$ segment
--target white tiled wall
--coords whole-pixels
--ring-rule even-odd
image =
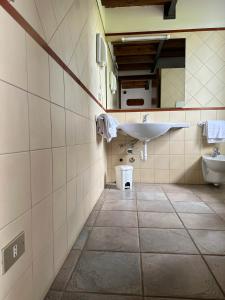
[[[177,100],[178,101],[184,101],[185,97],[185,68],[172,68],[168,69],[161,69],[161,82],[160,105],[162,108],[175,107],[176,107]]]
[[[190,124],[190,128],[174,130],[159,138],[148,143],[148,160],[143,162],[140,158],[140,152],[143,148],[142,143],[138,142],[134,147],[133,154],[126,154],[126,147],[120,147],[130,140],[127,136],[121,135],[111,143],[107,145],[107,151],[108,171],[107,178],[108,182],[115,181],[115,173],[114,166],[121,164],[129,164],[134,166],[134,179],[136,182],[159,183],[177,183],[198,184],[203,182],[201,167],[201,155],[211,151],[215,144],[208,145],[202,135],[202,129],[197,124],[200,120],[215,119],[225,119],[225,111],[215,110],[189,111],[154,112],[149,112],[151,121],[160,122],[186,122]],[[147,112],[127,112],[111,113],[120,123],[129,122],[142,122],[143,116]],[[225,153],[225,149],[224,144],[219,144],[221,152]],[[134,156],[135,162],[131,164],[128,160]],[[123,159],[122,163],[119,159]]]
[[[21,232],[25,231],[25,239],[26,252],[12,268],[4,275],[0,274],[0,300],[42,300],[44,296],[78,235],[97,199],[103,190],[106,165],[105,147],[101,139],[96,140],[95,118],[102,110],[63,70],[1,7],[0,10],[0,171],[0,250]],[[105,92],[103,84],[105,76],[104,71],[99,69],[95,61],[95,32],[103,32],[95,0],[86,1],[72,0],[24,0],[13,3],[16,8],[61,57],[87,86],[97,99],[101,87],[103,96]]]
[[[95,123],[95,116],[102,112],[98,105],[46,54],[4,10],[0,7],[0,164],[0,249],[21,232],[25,231],[26,245],[26,252],[14,266],[4,275],[0,275],[0,300],[42,300],[49,287],[96,201],[103,189],[106,163],[104,144],[100,138],[96,140]],[[95,61],[95,34],[103,31],[95,1],[67,0],[24,0],[11,3],[48,43],[97,98],[103,94],[102,104],[105,105],[105,71],[98,68]],[[139,160],[138,147],[135,156],[135,180],[145,182],[201,182],[199,156],[209,149],[202,142],[196,123],[199,119],[214,118],[224,118],[223,112],[198,112],[168,113],[151,113],[151,118],[155,120],[191,121],[194,125],[189,129],[175,132],[156,141],[149,146],[149,160],[144,163]],[[119,141],[109,146],[108,157],[108,180],[114,180],[113,168],[121,155]],[[116,114],[120,121],[130,122],[142,119],[141,113]],[[125,162],[129,157],[125,156]]]
[[[176,33],[171,34],[172,38],[186,38],[186,60],[185,73],[186,78],[185,83],[185,99],[186,107],[218,107],[225,106],[225,31],[196,31],[198,32]]]

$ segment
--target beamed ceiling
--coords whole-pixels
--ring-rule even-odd
[[[121,71],[149,70],[150,72],[154,72],[157,67],[164,67],[169,66],[172,60],[174,66],[180,67],[184,67],[185,61],[185,39],[170,39],[172,40],[159,41],[137,42],[113,42],[112,44],[113,46],[115,59],[118,66],[118,70]]]
[[[125,7],[138,6],[145,6],[156,5],[160,5],[164,6],[164,19],[175,19],[176,17],[176,8],[177,0],[101,0],[103,6],[104,6],[107,8]]]

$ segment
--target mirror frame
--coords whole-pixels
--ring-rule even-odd
[[[127,32],[107,33],[105,34],[107,41],[110,42],[114,41],[122,36],[132,36],[136,35],[136,36],[140,35],[161,34],[179,33],[186,32],[210,31],[225,31],[225,27],[215,27],[213,28],[194,28],[184,29],[164,30],[153,31],[133,32]],[[117,112],[132,112],[159,111],[175,111],[196,110],[225,110],[225,106],[220,106],[222,107],[190,107],[184,108],[186,107],[180,108],[163,108],[135,109],[107,109],[106,107],[106,112],[110,113]]]

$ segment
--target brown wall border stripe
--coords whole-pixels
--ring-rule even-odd
[[[65,72],[73,78],[73,79],[104,111],[109,113],[118,112],[124,112],[157,111],[174,111],[197,110],[225,110],[225,107],[213,107],[201,108],[203,107],[197,108],[169,108],[164,109],[160,108],[156,109],[126,110],[110,109],[105,109],[103,105],[99,101],[89,90],[73,72],[62,60],[48,45],[47,43],[36,31],[22,16],[7,0],[0,0],[0,4],[5,11],[10,14],[13,19],[38,43],[48,54],[50,56],[62,67]],[[123,32],[117,33],[107,33],[104,35],[108,36],[125,35],[144,34],[165,33],[181,32],[208,31],[225,30],[225,27],[220,27],[216,28],[207,28],[187,29],[156,31],[133,32],[121,33]]]
[[[165,30],[149,31],[131,32],[118,32],[108,33],[104,34],[108,37],[113,36],[132,35],[139,35],[154,34],[171,33],[188,32],[206,31],[224,31],[225,29],[225,27],[219,27],[215,28],[195,28],[183,29]]]
[[[131,109],[127,110],[115,109],[107,109],[106,112],[108,113],[112,113],[135,112],[149,112],[166,111],[189,111],[206,110],[225,110],[225,107],[209,107],[205,108],[201,107],[197,108],[197,107],[195,108],[161,108],[143,109]]]
[[[15,21],[33,38],[48,54],[50,56],[62,67],[65,72],[73,78],[73,80],[96,102],[105,112],[105,109],[101,103],[98,100],[88,89],[81,81],[73,72],[62,60],[48,45],[47,43],[33,28],[22,16],[8,1],[9,0],[0,0],[0,5],[2,6],[4,10],[8,12]]]

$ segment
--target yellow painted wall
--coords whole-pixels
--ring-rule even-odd
[[[177,9],[177,16],[176,20],[163,20],[163,10],[162,6],[134,7],[105,9],[106,32],[129,32],[140,31],[163,30],[169,30],[183,28],[220,27],[225,25],[225,0],[178,0]]]

